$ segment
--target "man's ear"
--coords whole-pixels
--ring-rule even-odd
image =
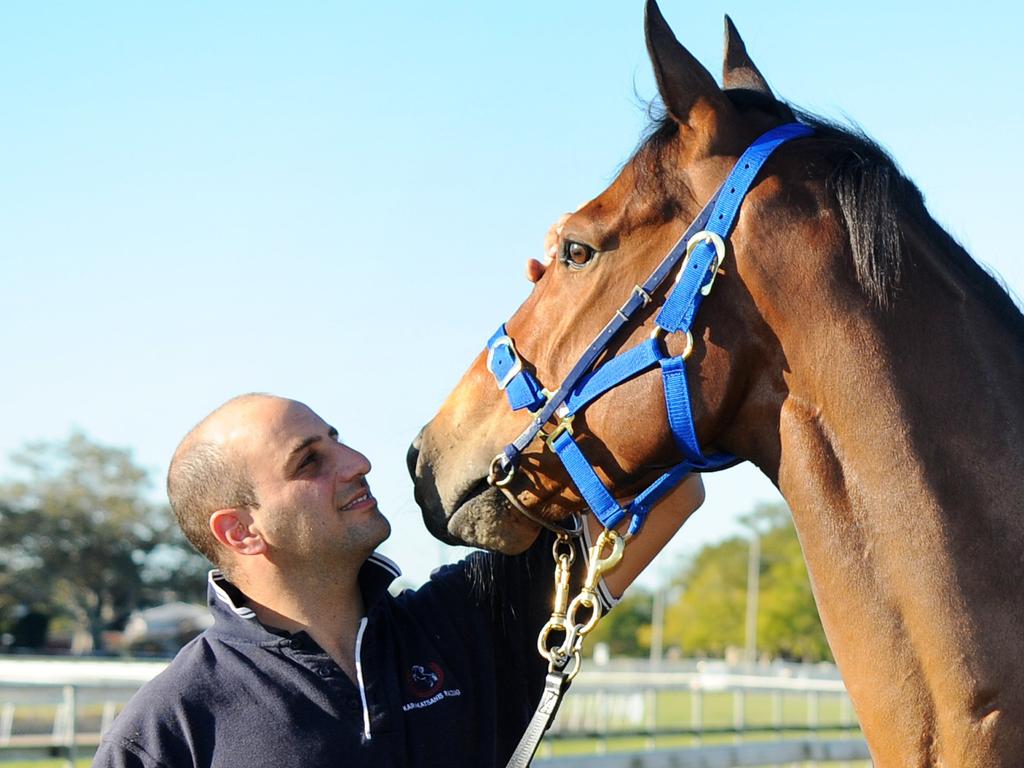
[[[267,549],[267,544],[258,531],[252,527],[252,519],[249,509],[242,507],[233,507],[215,511],[211,514],[209,523],[211,531],[219,543],[230,551],[240,555],[257,555],[265,553]]]

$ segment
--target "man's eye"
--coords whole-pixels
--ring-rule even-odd
[[[299,465],[299,469],[302,469],[308,466],[317,464],[319,461],[319,454],[314,452],[306,455]]]
[[[590,246],[579,242],[567,240],[564,245],[563,252],[563,260],[565,264],[571,268],[576,269],[582,268],[592,261],[597,252]]]

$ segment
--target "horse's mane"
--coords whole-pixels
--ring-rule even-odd
[[[491,620],[498,624],[500,631],[511,631],[517,621],[523,620],[511,607],[516,604],[515,597],[537,588],[535,583],[531,588],[531,581],[543,579],[546,573],[532,575],[529,561],[524,565],[517,562],[519,556],[511,556],[496,552],[473,552],[465,560],[466,580],[472,599],[489,612]]]
[[[1015,336],[1024,340],[1024,316],[1006,287],[973,259],[961,245],[932,218],[916,185],[906,178],[888,153],[856,126],[846,126],[750,91],[726,91],[738,109],[758,108],[773,111],[785,118],[792,116],[815,129],[814,140],[821,153],[826,189],[834,198],[847,228],[857,281],[871,301],[881,308],[891,307],[898,298],[901,274],[908,258],[903,227],[916,227],[960,278],[965,288],[991,309]],[[674,149],[678,126],[658,102],[647,107],[651,120],[631,161],[636,171],[637,184],[644,192],[667,193],[665,174],[658,173]]]

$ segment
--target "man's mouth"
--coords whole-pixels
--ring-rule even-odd
[[[354,498],[338,509],[343,512],[356,508],[366,503],[376,501],[368,489],[358,496]]]

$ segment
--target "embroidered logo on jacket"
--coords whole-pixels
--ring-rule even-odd
[[[441,667],[435,662],[429,662],[424,665],[412,665],[406,675],[406,685],[408,693],[414,700],[403,705],[403,712],[430,706],[446,698],[460,696],[462,691],[456,688],[444,689],[444,673]]]
[[[441,690],[444,680],[444,674],[439,665],[433,662],[428,662],[427,666],[413,665],[407,674],[407,683],[410,693],[414,696],[421,699],[427,698]]]

